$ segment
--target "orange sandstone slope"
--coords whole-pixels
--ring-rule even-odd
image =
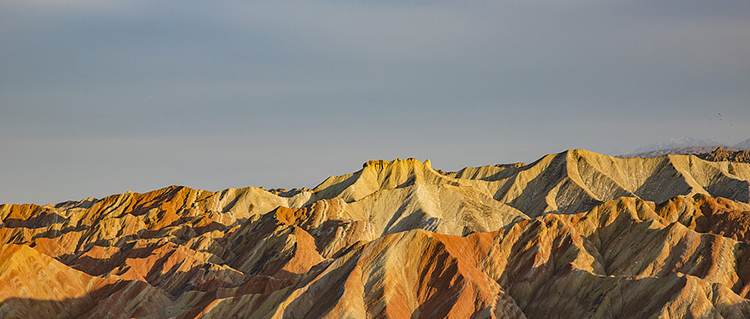
[[[269,190],[253,187],[212,192],[174,186],[142,194],[130,193],[47,206],[0,204],[0,318],[343,318],[445,318],[551,318],[674,317],[750,318],[750,234],[750,164],[706,161],[690,155],[621,159],[577,149],[543,157],[530,165],[502,165],[466,168],[455,173],[433,170],[429,161],[405,160],[368,162],[356,173],[331,177],[313,189]]]

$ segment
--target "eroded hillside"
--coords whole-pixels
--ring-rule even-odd
[[[546,156],[530,164],[483,166],[448,172],[432,169],[430,161],[404,160],[366,162],[358,172],[329,178],[313,189],[269,190],[252,187],[211,192],[175,186],[141,194],[129,192],[104,198],[45,205],[0,205],[0,317],[7,318],[405,318],[507,318],[719,317],[750,318],[750,234],[750,163],[712,162],[689,155],[621,159],[582,150],[573,150]]]

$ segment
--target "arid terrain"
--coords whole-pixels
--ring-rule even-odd
[[[695,155],[700,158],[712,161],[728,161],[750,163],[750,148],[744,147],[720,146],[697,146],[695,147],[686,147],[665,149],[626,155],[619,155],[618,158],[646,158],[657,157],[667,155]]]
[[[7,204],[0,206],[0,318],[518,318],[750,318],[750,165],[723,150],[713,156],[671,155],[649,158],[617,158],[580,149],[545,156],[532,163],[468,167],[454,173],[433,169],[430,162],[408,159],[367,161],[359,171],[326,179],[314,189],[270,190],[255,187],[209,191],[173,186],[145,193],[127,193],[42,206]]]

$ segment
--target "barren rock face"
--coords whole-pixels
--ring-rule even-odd
[[[313,189],[271,190],[253,187],[212,192],[174,186],[142,194],[129,193],[46,206],[0,204],[0,318],[406,318],[558,318],[675,317],[750,318],[750,234],[750,163],[712,162],[689,155],[621,159],[577,149],[543,157],[534,163],[469,167],[454,173],[433,170],[429,161],[405,160],[367,162],[359,172],[329,178]]]
[[[711,152],[702,153],[697,155],[699,157],[707,160],[714,161],[725,161],[746,163],[750,163],[750,151],[746,150],[726,150],[720,147],[719,147]]]

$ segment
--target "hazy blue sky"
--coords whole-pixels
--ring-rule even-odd
[[[467,166],[535,160],[545,154],[579,147],[607,154],[627,153],[645,144],[686,136],[734,144],[750,138],[750,1],[666,1],[233,1],[5,0],[0,3],[0,202],[41,204],[128,191],[142,192],[174,184],[212,190],[243,186],[312,187],[330,175],[354,172],[368,159],[430,158],[435,168],[454,170]]]

